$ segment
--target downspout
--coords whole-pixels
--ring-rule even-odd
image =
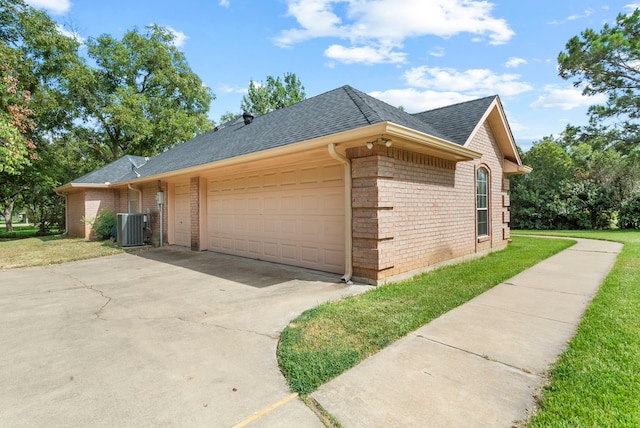
[[[331,157],[332,157],[344,165],[344,177],[345,189],[344,193],[345,199],[345,273],[342,278],[343,281],[348,284],[352,284],[351,279],[353,274],[352,261],[352,205],[351,201],[352,188],[351,163],[349,159],[336,151],[334,142],[328,145],[328,151]]]
[[[142,213],[142,191],[134,187],[130,184],[128,184],[128,189],[133,191],[137,192],[138,196],[137,201],[138,208],[137,212],[140,213]]]

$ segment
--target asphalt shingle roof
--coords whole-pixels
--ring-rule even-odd
[[[142,168],[149,159],[145,157],[126,155],[121,158],[101,168],[91,172],[73,181],[73,183],[86,184],[94,184],[115,183],[137,178],[138,176],[136,173],[137,169]]]
[[[486,111],[497,96],[494,95],[486,97],[443,107],[414,114],[413,116],[421,120],[430,124],[438,129],[443,133],[445,139],[459,145],[464,145]]]
[[[141,177],[148,177],[244,155],[355,129],[382,122],[390,122],[462,145],[475,127],[480,118],[494,97],[490,97],[412,115],[349,86],[344,86],[304,100],[293,105],[254,118],[250,124],[245,125],[242,118],[211,131],[207,132],[150,159],[145,163],[140,160],[145,158],[128,156],[80,178],[72,183],[115,183]],[[132,162],[138,162],[135,172],[132,168]]]

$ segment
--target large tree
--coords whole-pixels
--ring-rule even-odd
[[[81,69],[81,61],[77,55],[79,42],[62,34],[55,23],[44,13],[28,6],[21,0],[0,0],[0,206],[7,221],[6,230],[11,231],[11,220],[14,207],[23,209],[24,195],[29,192],[34,195],[36,188],[53,193],[51,188],[55,183],[48,178],[41,155],[49,149],[48,145],[55,136],[63,133],[72,126],[76,111],[68,91],[70,79]]]
[[[294,73],[285,73],[282,79],[279,77],[267,76],[266,81],[258,83],[252,80],[249,83],[248,93],[243,97],[241,105],[241,110],[247,112],[262,115],[298,102],[304,100],[306,96],[304,87],[300,81]]]
[[[84,120],[85,133],[95,133],[94,141],[99,141],[102,147],[96,148],[96,153],[102,153],[104,162],[113,161],[125,154],[153,156],[210,128],[211,124],[207,117],[210,102],[215,96],[190,68],[183,53],[174,45],[174,35],[163,27],[151,25],[144,34],[135,29],[127,32],[120,41],[107,34],[86,40],[87,54],[94,66],[87,65],[84,72],[76,75],[72,87]]]
[[[17,174],[23,167],[29,165],[34,155],[35,145],[40,143],[45,137],[69,126],[74,116],[74,110],[66,91],[68,80],[80,63],[77,54],[79,42],[62,34],[55,23],[44,13],[28,6],[21,0],[0,0],[0,138],[3,142],[0,146],[0,172]]]
[[[566,79],[573,79],[575,87],[582,88],[584,95],[606,94],[608,98],[605,105],[591,106],[590,111],[592,124],[601,123],[609,119],[615,119],[615,127],[607,129],[607,139],[616,147],[627,152],[635,148],[640,140],[640,127],[637,122],[640,117],[640,10],[636,9],[632,14],[619,14],[614,25],[605,24],[599,32],[588,29],[568,41],[566,48],[558,57],[560,76]]]

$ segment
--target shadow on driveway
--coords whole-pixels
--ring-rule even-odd
[[[292,280],[327,281],[340,282],[340,275],[311,270],[263,261],[250,259],[208,251],[196,252],[185,247],[173,246],[166,246],[161,248],[155,248],[132,252],[131,254],[147,259],[168,264],[239,283],[258,288],[268,287]]]

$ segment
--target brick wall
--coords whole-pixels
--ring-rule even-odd
[[[412,272],[418,272],[436,264],[504,247],[508,238],[508,196],[504,188],[502,157],[488,125],[480,129],[469,148],[484,153],[480,160],[457,163],[392,147],[375,146],[371,151],[363,146],[346,151],[352,163],[353,249],[354,277],[380,283],[389,278]],[[490,170],[490,212],[491,216],[490,237],[479,241],[476,236],[475,173],[480,164]]]
[[[200,251],[200,181],[200,177],[190,177],[190,217],[191,225],[190,229],[191,243],[191,251]]]
[[[354,277],[371,279],[375,282],[400,274],[464,255],[474,251],[475,221],[473,175],[458,174],[455,162],[393,148],[374,147],[374,149],[358,148],[348,151],[352,164],[353,191],[352,196],[353,209]]]
[[[81,222],[85,214],[84,207],[84,191],[73,193],[67,195],[67,205],[66,228],[67,232],[70,237],[79,237],[83,238],[87,236],[85,223]]]
[[[67,201],[68,205],[67,210],[67,231],[70,237],[81,237],[86,238],[92,236],[92,228],[91,223],[102,209],[110,209],[115,213],[118,206],[118,191],[113,189],[87,189],[67,196]],[[83,217],[90,222],[83,222]]]

